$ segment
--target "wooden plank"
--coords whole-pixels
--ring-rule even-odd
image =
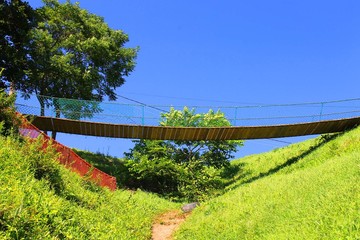
[[[334,120],[285,125],[265,126],[235,127],[227,127],[221,128],[217,127],[211,128],[178,127],[146,126],[99,123],[44,117],[34,117],[33,124],[38,128],[45,131],[54,131],[75,134],[97,136],[120,138],[137,138],[167,140],[231,140],[275,138],[283,137],[298,136],[317,134],[339,132],[352,128],[360,124],[360,117]]]

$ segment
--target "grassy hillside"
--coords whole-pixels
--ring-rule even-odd
[[[224,174],[225,194],[201,204],[175,234],[175,239],[360,239],[360,127],[344,134],[324,136],[270,152],[246,157],[232,162],[232,168]],[[113,192],[99,187],[69,171],[57,163],[55,154],[50,148],[45,152],[39,151],[40,143],[31,143],[10,137],[0,137],[0,239],[151,239],[151,225],[155,217],[161,213],[180,206],[139,190],[135,192],[120,190]],[[85,152],[78,152],[103,170],[116,175],[122,174],[124,167],[119,160]]]
[[[125,187],[124,184],[128,176],[127,177],[128,172],[126,166],[125,168],[124,163],[122,159],[121,159],[100,153],[94,153],[87,151],[77,149],[73,149],[80,157],[84,159],[95,167],[103,171],[112,176],[115,176],[117,181],[117,186],[120,188]]]
[[[151,239],[151,225],[155,216],[167,210],[177,208],[175,204],[161,199],[153,195],[139,191],[133,192],[120,190],[113,192],[99,187],[81,178],[76,174],[69,171],[57,163],[55,154],[49,148],[46,153],[39,151],[39,143],[31,143],[17,140],[11,137],[0,137],[0,239]]]
[[[328,135],[263,154],[250,156],[233,162],[233,168],[238,170],[237,174],[228,180],[229,184],[227,193],[202,204],[182,226],[176,235],[175,239],[310,239],[360,239],[360,127],[341,135]]]

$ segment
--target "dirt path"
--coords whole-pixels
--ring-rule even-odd
[[[175,210],[173,211],[167,212],[159,216],[155,221],[152,228],[152,240],[171,240],[172,238],[172,234],[177,230],[180,225],[180,224],[184,222],[186,218],[191,213],[184,213],[180,210]]]

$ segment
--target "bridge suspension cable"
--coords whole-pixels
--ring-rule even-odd
[[[45,96],[33,96],[31,102],[19,99],[16,104],[18,111],[24,114],[38,116],[42,111],[46,116],[36,118],[40,129],[53,130],[64,132],[89,135],[85,134],[85,130],[73,130],[65,129],[65,126],[74,128],[96,128],[100,133],[90,132],[96,136],[106,135],[110,137],[142,138],[152,136],[169,139],[184,138],[198,139],[202,138],[211,139],[224,139],[235,138],[240,139],[269,138],[287,136],[295,136],[338,131],[359,124],[360,108],[360,98],[321,102],[286,104],[235,106],[187,106],[192,109],[197,113],[207,113],[209,109],[221,111],[234,127],[224,132],[224,128],[215,134],[214,129],[199,130],[192,130],[188,128],[178,128],[171,130],[159,127],[161,119],[161,113],[167,112],[171,107],[182,110],[183,106],[163,106],[140,103],[131,103],[101,102],[82,100],[58,98]],[[117,135],[105,134],[117,125]],[[134,134],[119,134],[120,131],[132,131]],[[159,130],[151,130],[153,134],[149,135],[150,128]],[[36,99],[43,103],[42,108]],[[251,134],[245,132],[251,131]]]

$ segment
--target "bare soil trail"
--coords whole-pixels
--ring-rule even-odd
[[[167,212],[159,216],[155,221],[152,227],[152,240],[169,240],[173,239],[172,235],[179,227],[181,223],[183,223],[190,214],[191,213],[185,213],[180,210],[172,210],[174,211]]]

